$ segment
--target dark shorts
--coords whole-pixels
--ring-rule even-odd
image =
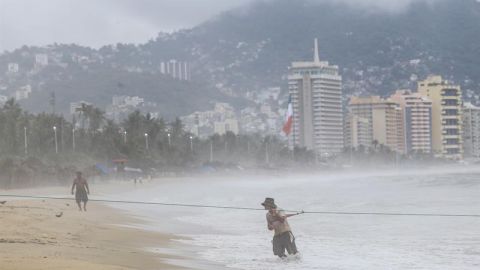
[[[79,203],[83,201],[83,202],[87,202],[88,200],[88,198],[86,190],[81,189],[77,189],[75,195],[76,202]]]
[[[272,243],[273,245],[273,251],[274,255],[282,257],[285,257],[285,250],[290,254],[296,254],[298,251],[296,247],[295,240],[295,238],[291,232],[286,232],[279,235],[274,236]]]

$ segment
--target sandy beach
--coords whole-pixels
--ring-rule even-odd
[[[478,230],[480,224],[478,218],[431,216],[334,215],[308,214],[292,217],[289,222],[294,231],[301,257],[285,261],[274,257],[271,250],[272,233],[265,228],[265,212],[255,211],[114,203],[107,205],[92,201],[88,206],[88,212],[79,212],[72,200],[14,200],[10,197],[4,205],[0,204],[0,269],[181,269],[231,269],[260,270],[281,269],[298,270],[326,268],[343,270],[358,269],[380,270],[429,269],[478,269],[480,240]],[[353,173],[275,177],[228,177],[158,179],[135,185],[131,182],[91,182],[92,194],[90,199],[99,199],[247,207],[257,207],[266,196],[273,196],[280,207],[310,211],[322,211],[398,213],[476,214],[480,212],[478,170],[476,166],[470,170],[435,170],[365,173]],[[10,190],[3,193],[41,196],[68,197],[69,187]]]
[[[136,223],[135,219],[123,214],[121,210],[116,209],[97,203],[91,203],[87,212],[79,212],[74,201],[24,200],[15,200],[0,204],[0,266],[1,270],[58,269],[113,269],[179,269],[179,267],[166,264],[161,260],[168,259],[178,259],[171,255],[165,256],[148,252],[143,248],[147,246],[168,247],[171,236],[155,232],[136,229],[128,226],[119,226]]]

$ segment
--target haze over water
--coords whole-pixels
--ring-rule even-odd
[[[201,247],[199,257],[238,269],[364,269],[477,269],[480,265],[480,218],[401,216],[337,215],[306,214],[289,219],[302,259],[279,260],[273,256],[270,242],[273,235],[266,229],[265,212],[259,211],[225,210],[147,206],[141,208],[129,206],[137,214],[150,220],[153,228],[188,236],[192,239],[179,241]],[[308,211],[383,212],[410,213],[480,214],[480,171],[463,168],[458,168],[451,171],[447,170],[365,173],[328,174],[312,176],[221,178],[202,178],[173,181],[146,189],[139,188],[126,197],[136,200],[250,207],[258,208],[266,196],[274,197],[279,207],[287,209],[301,209]]]

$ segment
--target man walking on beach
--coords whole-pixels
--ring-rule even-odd
[[[288,223],[287,218],[301,213],[293,214],[285,214],[283,210],[277,208],[274,202],[274,198],[266,198],[262,204],[267,211],[268,209],[266,216],[268,229],[274,231],[274,235],[272,243],[273,245],[273,254],[282,258],[286,257],[285,251],[286,249],[289,254],[293,255],[298,253],[295,242],[295,238]]]
[[[81,202],[83,202],[83,210],[86,211],[86,205],[88,201],[89,187],[86,179],[82,177],[82,173],[78,171],[76,173],[76,178],[74,179],[71,191],[72,196],[74,194],[74,190],[76,187],[75,198],[80,211],[82,211]]]

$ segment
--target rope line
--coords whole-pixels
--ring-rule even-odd
[[[312,211],[284,210],[287,212],[302,214],[310,214],[333,215],[363,215],[386,216],[412,216],[435,217],[463,217],[480,218],[480,214],[455,214],[433,213],[407,213],[385,212],[353,212],[331,211]],[[265,209],[261,208],[242,207],[230,206],[206,205],[202,204],[192,204],[172,203],[137,201],[116,200],[98,199],[89,199],[89,201],[97,202],[112,203],[134,204],[149,205],[172,206],[178,207],[201,208],[226,209],[254,211],[265,211]],[[64,200],[75,200],[75,198],[67,197],[38,196],[18,195],[0,194],[0,197],[22,198],[35,199]]]

